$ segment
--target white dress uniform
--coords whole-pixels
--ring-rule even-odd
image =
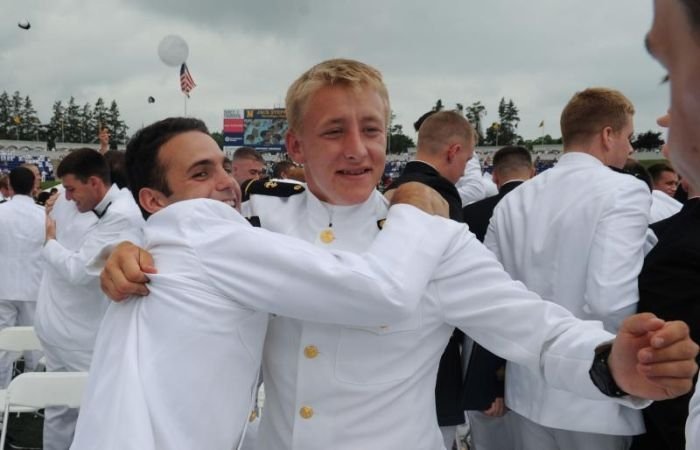
[[[396,317],[407,317],[416,307],[434,268],[456,236],[466,232],[459,224],[421,213],[413,207],[401,204],[390,211],[386,232],[379,235],[364,258],[353,253],[333,254],[296,239],[254,228],[234,209],[216,200],[200,199],[174,203],[150,217],[144,229],[145,247],[152,254],[159,274],[150,276],[150,295],[145,299],[111,304],[102,323],[72,450],[234,449],[239,441],[252,406],[269,312],[327,322],[377,326]],[[411,263],[417,258],[425,262],[422,267]]]
[[[652,192],[652,200],[650,212],[650,223],[654,223],[667,218],[679,212],[683,205],[681,203],[662,191],[655,189]]]
[[[87,270],[87,266],[103,247],[113,242],[120,242],[123,231],[141,226],[143,222],[141,214],[130,192],[113,185],[93,212],[79,213],[73,202],[57,202],[52,212],[57,224],[56,240],[47,241],[42,252],[47,265],[40,285],[35,322],[35,329],[44,349],[47,371],[87,371],[100,322],[109,303],[100,289],[98,277]],[[72,438],[78,411],[64,408],[47,408],[44,426],[44,449],[68,449]],[[99,219],[97,213],[103,215]]]
[[[696,389],[691,399],[689,406],[689,413],[685,428],[686,442],[686,450],[698,450],[700,446],[700,389]]]
[[[459,179],[455,185],[460,195],[462,202],[462,206],[481,200],[487,196],[486,186],[483,181],[480,163],[478,155],[474,152],[472,158],[467,162],[463,176]]]
[[[0,204],[0,261],[3,265],[0,269],[0,329],[10,326],[23,325],[33,325],[39,286],[43,269],[41,253],[45,235],[45,215],[44,208],[36,204],[30,196],[16,194],[10,201]],[[9,352],[0,352],[0,388],[6,388],[11,379],[13,362],[16,354]],[[25,356],[26,367],[32,367],[36,364],[30,351]]]
[[[265,342],[263,365],[266,396],[258,437],[260,450],[444,449],[443,440],[437,423],[434,392],[439,359],[456,325],[491,351],[503,357],[542,371],[549,383],[591,398],[606,398],[592,383],[588,374],[595,346],[614,337],[597,322],[581,322],[558,305],[542,301],[508,276],[492,254],[469,232],[451,247],[434,273],[417,311],[406,320],[377,327],[353,327],[324,324],[279,316],[271,318]],[[306,191],[287,198],[253,194],[244,205],[245,214],[258,217],[263,228],[298,237],[325,248],[361,252],[372,242],[387,211],[386,199],[376,190],[366,202],[350,206],[336,206],[323,203]],[[637,400],[617,400],[631,404]],[[332,238],[328,239],[329,222]]]
[[[545,299],[558,303],[582,319],[601,320],[608,331],[616,332],[622,320],[635,312],[638,299],[637,278],[643,262],[643,250],[648,222],[648,213],[651,200],[648,188],[640,181],[629,175],[617,173],[589,154],[578,152],[567,152],[555,167],[526,182],[509,194],[496,206],[485,240],[486,245],[503,264],[507,272]],[[533,422],[546,427],[580,432],[630,436],[645,432],[640,412],[611,402],[587,400],[549,385],[541,375],[527,367],[509,362],[506,373],[506,403],[509,408]],[[550,448],[540,443],[538,449]],[[586,448],[602,448],[596,445]]]

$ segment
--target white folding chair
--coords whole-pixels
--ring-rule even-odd
[[[38,350],[42,350],[40,342],[34,331],[34,327],[30,326],[18,326],[14,327],[7,327],[1,330],[0,331],[0,350],[20,352]]]
[[[50,406],[63,406],[74,409],[79,407],[88,376],[87,372],[31,372],[21,374],[14,379],[3,393],[2,404],[4,412],[0,440],[0,449],[4,448],[7,431],[8,420],[10,412],[20,412],[35,411]]]

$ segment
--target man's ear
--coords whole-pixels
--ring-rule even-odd
[[[166,207],[169,203],[166,196],[162,193],[154,189],[148,188],[141,188],[139,191],[139,203],[142,208],[152,214]]]
[[[611,146],[611,141],[613,138],[615,133],[611,126],[606,126],[601,132],[602,143],[606,152],[610,150]]]
[[[293,161],[298,164],[303,164],[305,161],[301,142],[296,133],[289,129],[285,137],[286,148],[288,154]]]
[[[448,146],[447,153],[446,152],[448,162],[452,162],[454,159],[456,155],[461,149],[461,145],[457,143],[453,143]]]

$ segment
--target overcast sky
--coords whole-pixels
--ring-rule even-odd
[[[486,124],[496,121],[499,98],[511,98],[520,110],[520,134],[527,139],[540,136],[539,122],[544,120],[546,133],[559,137],[558,119],[562,108],[574,92],[593,85],[620,89],[636,104],[636,131],[659,130],[654,119],[667,109],[668,87],[659,83],[665,72],[647,55],[642,41],[651,23],[652,2],[635,0],[437,0],[429,1],[375,0],[0,0],[0,90],[30,95],[42,121],[48,121],[53,101],[74,98],[81,105],[103,97],[107,103],[115,98],[131,132],[160,118],[184,114],[184,98],[179,89],[179,68],[168,67],[158,58],[157,45],[168,34],[181,35],[189,45],[188,66],[197,85],[188,101],[187,114],[204,119],[212,131],[221,131],[224,109],[282,107],[287,86],[309,66],[333,57],[349,57],[369,63],[384,72],[397,122],[413,135],[411,123],[440,98],[447,107],[481,101],[487,108]],[[17,22],[26,19],[33,25],[28,32],[17,27]],[[155,104],[147,104],[148,95],[156,98]]]

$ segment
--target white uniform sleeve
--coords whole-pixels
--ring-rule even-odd
[[[596,346],[615,337],[603,329],[600,322],[579,320],[563,307],[544,300],[526,289],[523,284],[510,278],[493,254],[480,243],[472,234],[466,239],[454,243],[437,271],[436,292],[447,323],[459,328],[476,341],[495,354],[542,374],[548,383],[556,388],[566,390],[591,399],[611,399],[600,392],[591,381],[589,374]],[[629,406],[640,407],[649,403],[631,397],[613,400]]]
[[[86,284],[99,275],[99,271],[90,270],[89,264],[100,252],[104,248],[112,243],[121,241],[122,232],[133,227],[132,223],[127,217],[117,214],[107,214],[99,225],[92,230],[79,250],[73,251],[67,249],[54,239],[48,241],[44,247],[42,253],[46,261],[64,278],[73,284],[79,285]]]
[[[486,197],[486,192],[485,187],[482,181],[482,176],[480,163],[477,155],[475,152],[471,159],[470,159],[465,167],[465,172],[455,185],[460,195],[462,206],[478,201]]]
[[[651,197],[646,186],[636,180],[632,179],[616,192],[614,203],[601,217],[597,224],[594,237],[588,258],[584,309],[602,319],[607,330],[616,331],[623,320],[630,315],[635,313],[639,297],[637,281],[644,259],[644,248],[648,226]]]
[[[194,249],[213,285],[224,295],[254,310],[265,311],[289,317],[320,322],[373,326],[394,322],[408,317],[416,307],[439,261],[456,234],[466,232],[466,227],[455,222],[425,214],[408,205],[398,205],[391,208],[384,227],[366,253],[362,254],[327,250],[294,238],[210,216],[200,217],[190,225],[198,232]]]
[[[686,450],[697,450],[700,446],[700,389],[696,389],[694,394],[691,399],[689,407],[689,413],[685,428],[686,440]]]

